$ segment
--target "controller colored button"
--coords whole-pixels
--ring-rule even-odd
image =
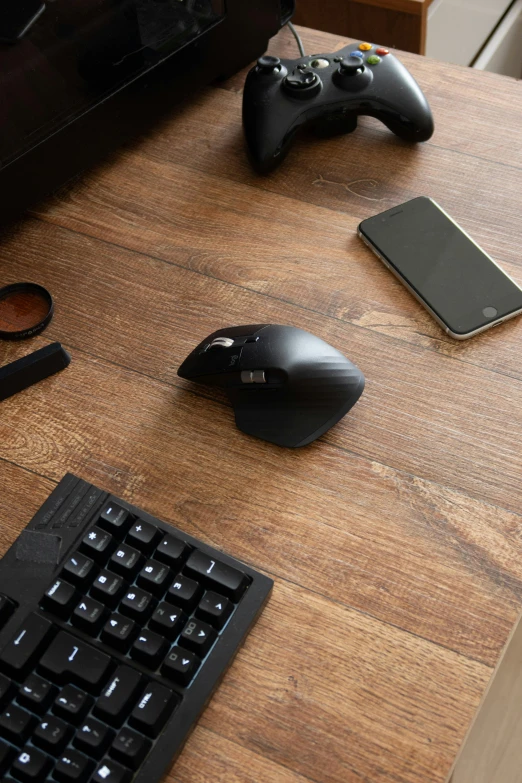
[[[359,49],[362,51],[368,51],[372,49],[373,48],[372,44],[366,42],[359,44]]]
[[[379,56],[375,55],[371,55],[371,56],[367,58],[367,63],[370,65],[376,65],[381,62],[381,58]]]
[[[390,53],[388,49],[383,47],[381,47],[376,50],[376,54],[380,56],[385,56],[389,54]]]
[[[364,57],[364,55],[362,51],[352,51],[349,56],[352,58],[356,58],[360,59]]]

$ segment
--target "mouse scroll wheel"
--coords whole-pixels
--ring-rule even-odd
[[[213,340],[209,345],[209,349],[216,348],[216,347],[227,348],[231,347],[234,343],[234,339],[226,337],[218,337]]]

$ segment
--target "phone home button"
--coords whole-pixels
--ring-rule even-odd
[[[498,313],[497,309],[491,306],[489,306],[484,308],[482,312],[485,317],[490,319],[496,317]]]

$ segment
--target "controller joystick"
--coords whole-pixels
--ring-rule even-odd
[[[333,73],[333,81],[340,89],[357,92],[367,87],[373,81],[373,73],[371,69],[366,67],[362,59],[358,58],[349,58],[340,60],[338,69]]]
[[[243,101],[243,122],[248,152],[254,168],[261,173],[268,173],[278,166],[288,152],[297,131],[307,124],[317,135],[330,136],[351,132],[356,129],[358,116],[367,115],[378,118],[395,134],[407,141],[414,142],[426,141],[432,136],[434,128],[432,115],[428,102],[417,83],[405,67],[388,49],[367,43],[351,44],[335,54],[318,54],[293,60],[283,60],[273,57],[263,56],[247,76]]]
[[[270,75],[277,74],[280,70],[281,62],[280,58],[266,55],[267,56],[260,57],[257,62],[257,66],[256,70],[258,74],[266,75]]]
[[[358,74],[364,72],[364,65],[362,59],[356,58],[358,59],[344,59],[340,61],[339,67],[337,73],[341,74],[341,75],[350,77]]]

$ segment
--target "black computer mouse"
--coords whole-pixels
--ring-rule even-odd
[[[281,446],[298,447],[309,444],[338,422],[355,404],[363,392],[365,379],[361,371],[337,350],[319,338],[301,329],[289,326],[259,324],[226,328],[215,332],[200,343],[177,370],[180,377],[208,385],[221,387],[226,390],[234,408],[237,427],[244,432]]]

